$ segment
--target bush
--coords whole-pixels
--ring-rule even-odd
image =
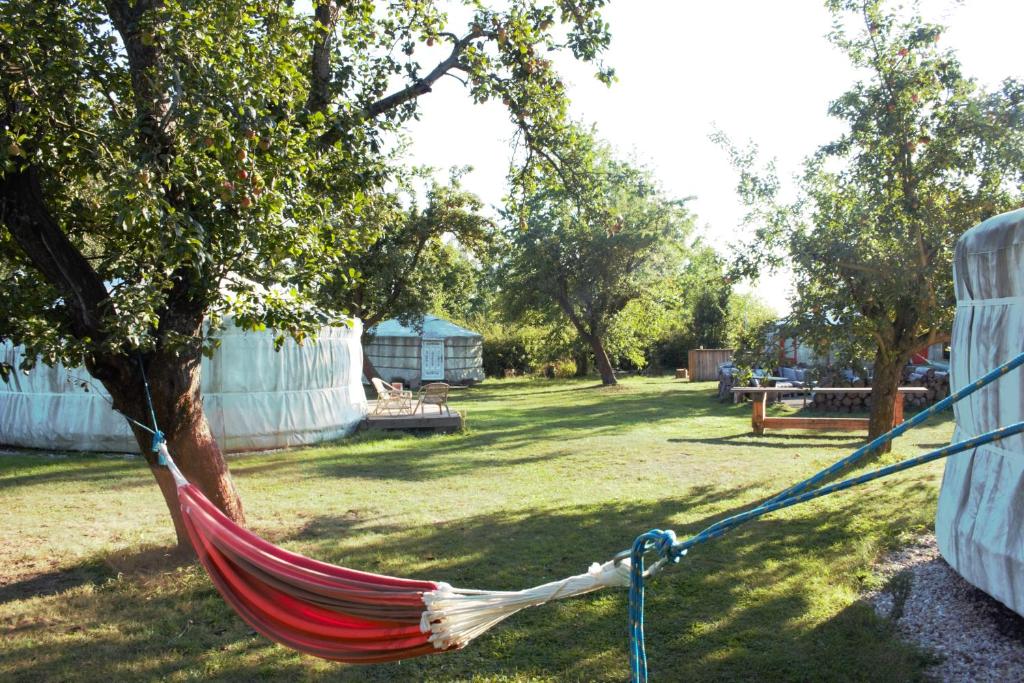
[[[656,341],[651,352],[651,364],[656,371],[671,371],[675,369],[688,367],[687,363],[688,350],[694,347],[693,335],[685,330],[674,329],[669,331]]]
[[[577,368],[576,362],[572,360],[558,360],[553,365],[555,378],[570,378],[576,376]]]
[[[513,370],[518,374],[528,373],[534,366],[534,362],[527,339],[520,336],[504,336],[495,338],[485,338],[483,342],[483,366],[486,375],[492,377],[504,377],[507,370]]]

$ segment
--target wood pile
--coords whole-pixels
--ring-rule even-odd
[[[871,396],[863,394],[847,394],[831,393],[815,393],[812,400],[807,404],[810,410],[821,412],[851,412],[869,410],[871,403]],[[824,371],[816,385],[821,388],[864,388],[868,386],[865,380],[860,378],[853,379],[838,373]]]
[[[944,398],[950,394],[950,385],[948,373],[932,368],[909,366],[904,370],[901,386],[924,387],[928,390],[926,395],[905,395],[905,408],[910,409],[919,409],[927,407]]]
[[[905,410],[917,410],[927,407],[949,395],[949,382],[948,373],[929,368],[909,366],[904,371],[900,386],[909,387],[923,387],[927,389],[927,394],[904,394]],[[865,395],[834,393],[815,393],[808,407],[814,411],[835,413],[865,411],[870,410],[872,402],[872,395]],[[871,386],[861,378],[851,379],[835,373],[825,373],[816,386],[822,388],[864,387]]]

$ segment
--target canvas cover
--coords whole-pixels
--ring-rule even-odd
[[[361,324],[356,320],[353,327],[322,327],[316,341],[299,344],[289,339],[279,351],[274,351],[273,331],[246,333],[228,322],[217,334],[222,343],[212,359],[203,358],[201,384],[204,407],[212,432],[225,451],[259,450],[310,444],[342,436],[354,429],[366,413],[366,400],[360,381],[362,363]],[[29,375],[16,370],[8,385],[0,381],[0,444],[34,448],[89,451],[137,452],[137,446],[124,418],[112,410],[106,393],[84,368],[49,367],[40,364]],[[7,343],[0,346],[0,357],[17,367],[22,349]],[[88,393],[79,386],[82,381],[89,381]]]
[[[1024,616],[1024,435],[1015,435],[997,443],[952,456],[947,462],[938,504],[936,535],[942,556],[967,580]],[[1024,209],[991,218],[964,234],[957,244],[954,259],[954,279],[958,303],[951,345],[951,384],[955,391],[1024,350]],[[1024,419],[1024,371],[1019,368],[956,404],[956,440],[965,439]]]

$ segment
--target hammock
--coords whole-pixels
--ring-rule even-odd
[[[741,524],[772,512],[1024,432],[1024,422],[1018,422],[834,484],[820,485],[900,435],[1024,363],[1024,352],[828,467],[750,509],[715,523],[685,540],[677,541],[674,532],[655,529],[638,536],[631,547],[603,564],[593,563],[586,573],[520,591],[486,591],[455,588],[443,582],[402,579],[339,567],[278,548],[232,521],[183,476],[170,455],[149,403],[154,429],[127,418],[153,434],[153,451],[159,453],[159,464],[167,466],[175,479],[180,505],[188,535],[202,563],[221,595],[252,628],[270,639],[302,652],[328,659],[359,664],[376,663],[458,649],[508,617],[525,608],[610,587],[629,587],[630,680],[643,683],[648,679],[643,629],[644,580],[669,562],[678,562],[692,546],[717,538]],[[654,552],[659,558],[645,569],[645,555]]]
[[[593,565],[587,573],[520,591],[481,591],[454,588],[443,582],[402,579],[349,569],[325,563],[279,548],[233,522],[181,474],[161,441],[157,449],[174,476],[185,527],[200,560],[220,594],[251,627],[268,638],[296,650],[327,659],[360,664],[385,662],[460,648],[497,623],[525,608],[611,586],[627,587],[630,583],[629,558]]]

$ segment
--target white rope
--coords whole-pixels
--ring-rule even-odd
[[[182,487],[188,484],[188,482],[176,465],[170,455],[167,447],[166,442],[161,442],[158,447],[159,452],[167,466],[175,481],[177,487]]]
[[[424,594],[423,599],[426,609],[421,620],[421,631],[431,633],[429,640],[438,649],[463,646],[506,618],[525,608],[541,605],[550,601],[571,597],[608,587],[628,587],[630,583],[630,560],[626,558],[619,561],[612,560],[603,564],[593,563],[586,573],[519,591],[485,591],[454,588],[444,583],[439,584],[439,588]]]

